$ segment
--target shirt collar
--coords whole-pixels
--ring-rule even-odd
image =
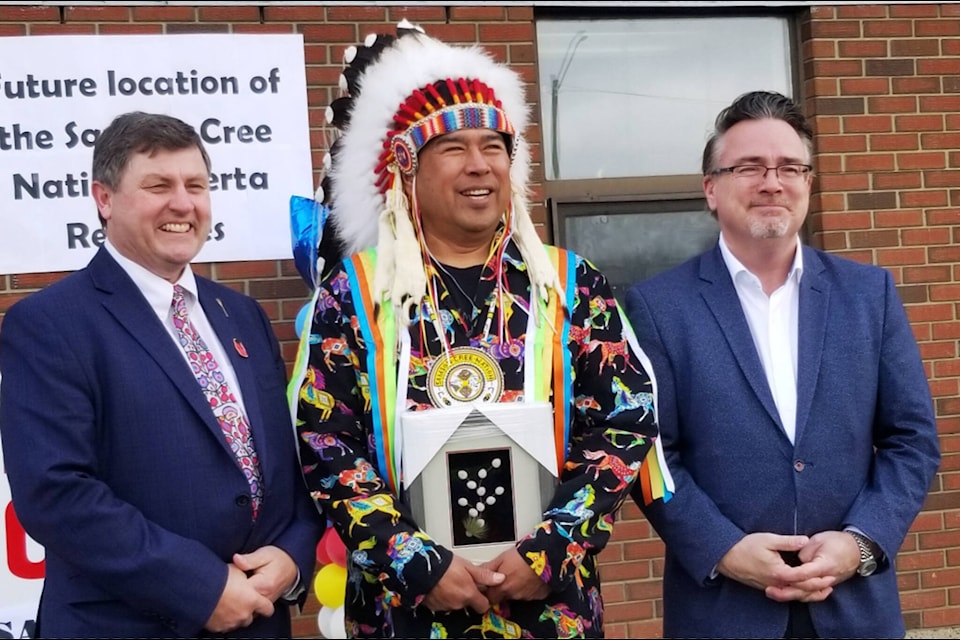
[[[757,277],[749,271],[734,255],[725,241],[722,231],[719,238],[719,246],[723,260],[730,274],[732,280],[736,282],[739,274],[744,273],[755,279]],[[796,282],[800,282],[803,270],[803,252],[798,238],[793,263],[789,272],[788,272],[786,280],[795,279]]]
[[[173,284],[151,272],[141,265],[124,256],[111,244],[109,240],[105,240],[104,247],[131,279],[144,296],[152,309],[156,312],[159,317],[164,318],[169,312],[173,295]],[[193,306],[198,297],[198,290],[195,276],[188,263],[177,283],[190,294],[184,297],[189,311]]]

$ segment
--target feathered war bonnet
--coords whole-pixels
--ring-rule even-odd
[[[327,110],[327,122],[338,130],[325,161],[325,174],[321,187],[325,204],[329,205],[332,230],[345,256],[376,246],[378,255],[373,284],[374,299],[381,305],[389,300],[404,322],[409,321],[409,307],[419,304],[427,292],[427,278],[416,221],[402,187],[401,173],[415,174],[418,152],[429,140],[441,134],[464,128],[490,128],[507,136],[512,159],[510,174],[512,189],[510,210],[505,213],[506,232],[517,244],[531,280],[531,296],[546,303],[553,289],[562,305],[561,283],[530,218],[528,198],[530,151],[522,133],[528,125],[529,111],[520,77],[477,46],[450,46],[426,35],[420,28],[404,21],[398,25],[397,36],[379,34],[369,35],[361,47],[348,47],[344,57],[346,65],[340,79],[340,95]],[[532,299],[533,314],[539,305]]]

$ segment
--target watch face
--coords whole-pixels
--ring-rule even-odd
[[[872,559],[862,562],[858,570],[858,574],[863,577],[866,577],[871,575],[876,571],[877,567],[877,562]]]

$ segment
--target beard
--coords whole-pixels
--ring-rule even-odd
[[[751,217],[749,221],[749,228],[752,239],[767,239],[780,238],[786,236],[789,231],[790,221],[787,216],[781,216],[771,217],[762,216],[758,217]]]

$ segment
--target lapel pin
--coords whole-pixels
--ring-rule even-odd
[[[225,307],[220,298],[216,298],[216,301],[226,317],[230,317],[226,310]]]
[[[248,354],[246,349],[242,342],[241,342],[236,338],[234,338],[233,341],[234,346],[238,354],[243,358],[248,358]]]

